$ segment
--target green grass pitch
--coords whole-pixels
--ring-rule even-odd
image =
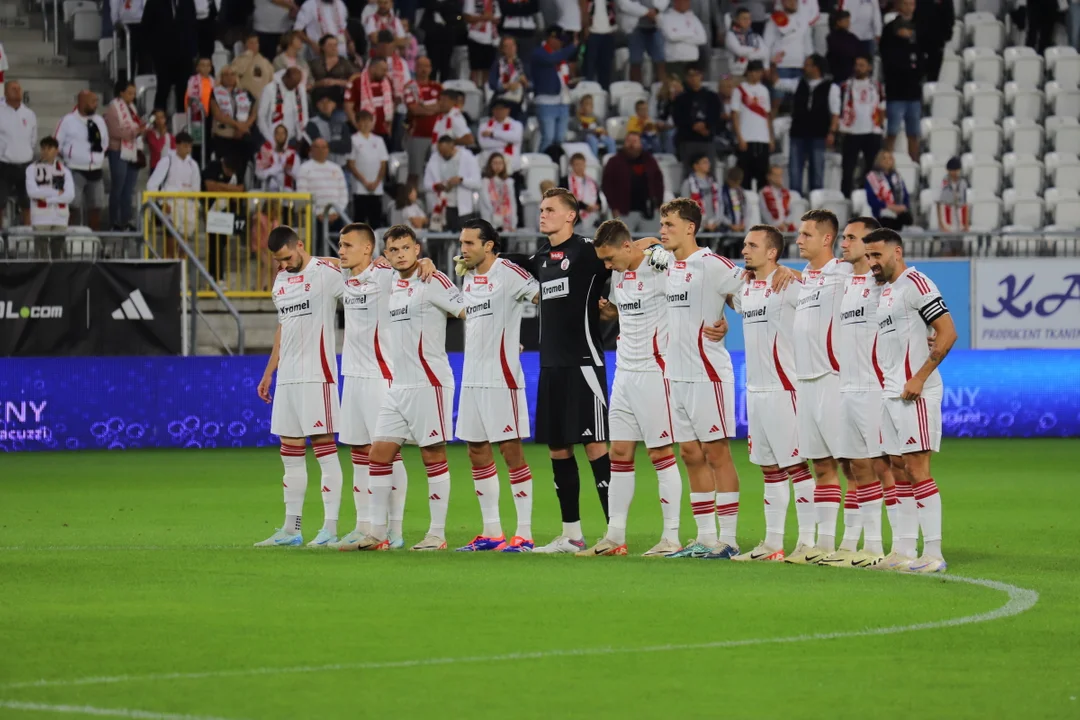
[[[486,554],[344,553],[303,549],[251,549],[281,522],[280,460],[274,449],[5,455],[0,465],[0,719],[97,716],[155,719],[293,720],[343,718],[584,718],[1080,718],[1080,574],[1077,570],[1080,444],[1074,440],[949,440],[933,461],[944,504],[945,548],[951,575],[998,581],[1038,592],[1038,603],[1023,613],[1001,617],[1009,595],[987,586],[865,571],[718,562]],[[463,447],[450,450],[453,490],[448,527],[451,548],[468,542],[481,524]],[[628,535],[631,552],[641,553],[658,539],[660,522],[654,475],[643,455]],[[745,550],[763,533],[761,482],[741,443],[733,446],[742,482],[739,540]],[[540,544],[559,533],[558,512],[545,450],[530,446],[529,459],[536,475],[534,531]],[[427,527],[426,483],[416,450],[405,451],[411,480],[405,538],[414,543]],[[602,518],[581,452],[583,523],[590,542],[602,532]],[[310,453],[305,536],[310,540],[322,519],[317,468]],[[514,508],[503,477],[503,525],[513,530]],[[942,626],[937,622],[987,613],[986,622]],[[341,528],[352,529],[352,502],[344,492]],[[873,629],[928,624],[935,627],[875,635]],[[684,498],[683,539],[694,533]],[[783,641],[798,636],[834,633],[846,636]],[[788,539],[794,538],[794,509],[790,510]],[[346,489],[351,472],[343,449]]]

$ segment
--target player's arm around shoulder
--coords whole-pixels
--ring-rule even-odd
[[[610,302],[607,298],[601,297],[599,301],[599,317],[601,321],[608,322],[612,322],[617,320],[619,316],[618,306],[616,303]]]

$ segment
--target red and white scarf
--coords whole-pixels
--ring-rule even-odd
[[[519,79],[522,75],[520,58],[517,58],[512,62],[507,61],[504,55],[500,55],[498,59],[498,68],[499,80],[501,87],[505,89],[508,84]]]
[[[440,232],[445,229],[447,220],[446,216],[448,205],[448,199],[445,191],[435,191],[436,198],[429,220],[429,229],[434,232]]]
[[[874,170],[867,175],[867,181],[875,196],[886,206],[896,204],[892,181],[893,178],[881,171]]]
[[[589,176],[581,177],[571,173],[568,179],[569,188],[574,197],[586,206],[591,206],[597,204],[598,196],[598,191],[596,183]],[[579,217],[583,222],[588,220],[594,214],[588,211],[580,210],[578,212]]]
[[[778,188],[769,184],[762,191],[761,196],[764,202],[769,215],[780,227],[780,229],[785,230],[789,224],[787,221],[790,213],[790,192],[785,188]]]
[[[842,83],[842,105],[840,121],[840,128],[846,130],[852,128],[856,120],[855,102],[855,82],[862,82],[852,78]],[[884,100],[884,93],[879,82],[868,82],[870,90],[865,93],[865,100],[860,98],[859,105],[869,105],[872,109],[873,124],[876,132],[880,132],[884,121],[884,114],[880,108]]]
[[[482,22],[475,22],[470,24],[470,32],[485,36],[494,37],[494,24],[487,21]],[[483,0],[482,5],[481,15],[494,15],[495,10],[494,5],[494,0]]]
[[[493,225],[501,232],[508,232],[513,230],[513,200],[506,180],[497,177],[493,177],[486,180],[486,188],[493,211]]]
[[[388,64],[388,73],[392,89],[392,93],[395,100],[399,100],[403,98],[406,85],[410,80],[410,75],[406,61],[400,57],[399,53],[395,51],[390,58]]]
[[[452,136],[454,113],[460,114],[460,110],[453,108],[447,113],[438,115],[433,127],[432,140],[433,144],[438,142],[439,138],[444,135]]]
[[[294,174],[297,158],[295,150],[286,146],[284,150],[277,150],[269,140],[262,145],[255,159],[256,168],[265,171],[270,170],[282,175],[282,187],[278,190],[291,190],[295,188],[295,181]]]
[[[492,131],[501,126],[502,132],[509,132],[511,129],[511,125],[509,121],[500,123],[493,119],[489,119],[485,126],[487,130]],[[515,154],[515,145],[512,143],[505,143],[502,153],[507,156],[508,162]]]
[[[316,18],[320,33],[320,38],[326,35],[331,35],[337,38],[341,42],[345,41],[346,18],[344,17],[337,0],[332,1],[334,8],[333,15],[324,19],[322,8],[323,0],[315,0],[316,4]],[[326,25],[327,20],[333,23],[332,25]]]
[[[742,106],[748,110],[764,118],[769,119],[769,112],[762,107],[755,96],[747,91],[744,87],[745,83],[741,83],[737,89],[739,93]]]
[[[271,127],[275,127],[283,122],[285,118],[284,107],[284,94],[286,89],[281,81],[277,79],[274,83],[275,90],[273,111],[271,116],[270,123]],[[293,128],[288,128],[290,137],[306,127],[306,119],[304,116],[301,88],[299,86],[293,90],[296,112],[296,126]]]
[[[567,90],[569,86],[570,74],[569,64],[564,61],[557,66],[556,70],[561,83],[561,87],[563,91]],[[548,41],[543,44],[544,49],[551,55],[555,52]]]
[[[251,96],[246,92],[238,87],[230,89],[218,84],[213,90],[213,96],[219,108],[227,116],[239,122],[244,122],[249,118],[252,108]]]
[[[190,77],[187,86],[186,95],[192,103],[198,103],[201,107],[202,101],[202,80],[206,79],[210,81],[212,89],[214,85],[213,78],[205,78],[197,73]],[[209,113],[209,108],[202,108],[203,113]]]
[[[361,87],[360,108],[371,112],[373,116],[377,116],[376,99],[373,94],[373,86],[367,69],[360,76]],[[384,121],[391,122],[394,110],[393,91],[391,81],[385,76],[380,83],[382,93],[377,100],[383,111]]]
[[[710,177],[705,181],[699,180],[696,174],[691,174],[688,179],[691,193],[691,199],[695,201],[706,216],[716,219],[720,217],[720,195],[718,185],[714,178]],[[701,182],[708,182],[710,186],[711,196],[712,211],[710,215],[704,205],[701,187]]]
[[[140,126],[136,112],[133,107],[124,102],[121,98],[117,97],[111,103],[116,106],[119,123],[122,129],[137,132]],[[127,162],[137,162],[137,156],[138,150],[135,137],[129,140],[121,140],[120,155],[121,159]]]

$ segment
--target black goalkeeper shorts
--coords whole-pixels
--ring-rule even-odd
[[[539,376],[534,434],[534,442],[553,446],[563,446],[608,441],[608,395],[606,371],[605,367],[582,366],[578,367],[542,367]]]

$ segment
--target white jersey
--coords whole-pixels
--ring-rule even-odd
[[[459,316],[466,305],[460,292],[446,275],[436,270],[428,282],[421,281],[416,273],[409,280],[398,277],[394,281],[389,301],[389,315],[388,336],[392,366],[394,373],[393,388],[453,387],[455,383],[445,348],[447,315]]]
[[[345,279],[343,301],[345,312],[345,338],[342,355],[342,376],[392,380],[392,371],[389,361],[386,337],[389,318],[389,299],[397,273],[388,265],[381,263],[372,263],[359,275]]]
[[[876,313],[882,288],[875,280],[871,272],[864,275],[854,274],[847,279],[841,305],[841,322],[838,340],[840,373],[840,392],[856,392],[879,391],[881,387],[879,377],[873,365],[872,351],[877,333]]]
[[[669,324],[669,344],[665,358],[667,366],[664,376],[671,380],[689,382],[734,382],[734,374],[730,356],[723,342],[712,342],[704,337],[703,331],[706,324],[711,325],[721,318],[728,295],[740,293],[744,284],[741,277],[743,271],[729,260],[702,248],[683,261],[676,261],[669,267],[666,288]]]
[[[883,398],[896,398],[901,396],[905,384],[921,367],[929,356],[928,336],[932,322],[948,312],[940,292],[933,282],[912,267],[908,267],[893,283],[886,284],[882,289],[877,312],[878,331],[874,354],[883,376]],[[936,368],[924,384],[924,394],[943,385],[939,372]]]
[[[277,385],[311,382],[337,383],[336,335],[335,337],[337,299],[342,297],[343,287],[340,269],[328,262],[312,257],[306,266],[296,274],[283,270],[276,276],[272,291],[281,331],[277,377]]]
[[[612,284],[611,300],[619,309],[619,332],[616,357],[618,370],[634,372],[663,372],[665,367],[664,356],[667,350],[669,335],[668,309],[666,295],[667,275],[653,271],[644,260],[635,271],[613,272],[611,280]]]
[[[835,349],[843,287],[853,270],[852,265],[832,257],[821,269],[813,270],[808,265],[803,272],[803,283],[798,300],[795,328],[795,343],[796,377],[801,380],[814,379],[840,370]]]
[[[478,275],[472,269],[464,276],[464,301],[466,310],[465,331],[465,351],[462,386],[519,389],[524,388],[524,379],[520,362],[520,328],[524,304],[530,304],[539,291],[539,284],[528,272],[510,261],[501,258],[496,260],[486,274]]]
[[[737,305],[743,317],[746,365],[746,390],[751,391],[794,391],[794,362],[793,340],[796,306],[801,286],[793,283],[778,293],[772,290],[772,273],[763,280],[753,280],[746,284]]]

